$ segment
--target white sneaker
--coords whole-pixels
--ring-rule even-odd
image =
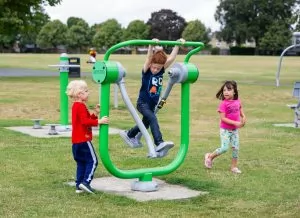
[[[172,142],[163,142],[159,144],[156,148],[156,150],[155,148],[158,157],[163,157],[167,155],[170,148],[171,149],[173,146],[174,148],[174,143]]]
[[[157,146],[155,150],[157,151],[155,152],[161,152],[159,151],[163,150],[167,148],[169,149],[173,147],[174,147],[174,143],[170,141],[168,142],[169,141],[165,142],[162,142]]]
[[[231,172],[237,174],[241,174],[242,172],[236,167],[235,167],[231,169]]]
[[[141,141],[142,135],[142,134],[140,131],[135,137],[137,143],[141,148],[143,145]]]
[[[95,194],[93,190],[90,185],[85,183],[81,183],[79,186],[79,188],[83,191],[84,191],[88,193]]]
[[[135,141],[138,146],[138,147],[142,147],[143,145],[141,141],[139,140],[142,139],[136,136],[135,139]]]
[[[75,193],[79,194],[85,192],[79,188],[76,188],[76,189]]]
[[[159,152],[156,152],[157,156],[157,157],[161,158],[167,155],[169,150],[170,149],[164,149]]]
[[[119,131],[121,132],[119,133],[121,137],[122,137],[126,144],[127,144],[131,147],[133,148],[137,148],[142,146],[142,144],[138,142],[139,141],[135,138],[129,138],[127,133],[129,132],[125,130],[121,130],[123,131]]]

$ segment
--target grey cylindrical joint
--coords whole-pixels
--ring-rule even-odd
[[[180,74],[180,69],[178,68],[174,68],[170,69],[170,71],[168,73],[170,78],[174,78],[179,76]]]
[[[173,83],[180,83],[184,82],[187,78],[188,74],[188,70],[186,66],[182,63],[175,63],[169,71],[168,73],[171,81]]]
[[[117,62],[118,72],[119,72],[117,81],[115,82],[117,83],[121,81],[123,77],[127,76],[126,75],[126,72],[124,68],[121,64],[122,63]]]

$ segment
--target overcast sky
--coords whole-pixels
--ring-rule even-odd
[[[191,1],[175,0],[103,0],[62,0],[61,4],[54,7],[46,7],[46,11],[51,18],[51,20],[58,19],[64,23],[65,23],[70,16],[82,18],[91,25],[104,22],[108,19],[115,18],[123,27],[127,27],[130,22],[137,19],[146,22],[150,19],[152,12],[156,12],[162,9],[170,9],[182,17],[187,21],[195,20],[197,19],[204,23],[206,27],[210,27],[214,31],[219,29],[219,24],[214,19],[214,15],[216,8],[219,3],[219,0],[195,0]]]

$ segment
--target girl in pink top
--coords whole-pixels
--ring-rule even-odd
[[[232,147],[232,156],[231,171],[234,173],[241,173],[241,171],[237,168],[237,164],[239,147],[239,138],[238,129],[244,126],[246,122],[246,118],[242,108],[241,102],[238,98],[237,82],[233,81],[226,81],[217,93],[216,96],[218,99],[222,100],[218,108],[218,110],[220,117],[220,129],[221,147],[215,150],[214,152],[205,154],[205,168],[212,168],[212,163],[215,158],[224,153],[228,150],[230,143]]]

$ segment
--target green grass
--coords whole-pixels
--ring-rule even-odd
[[[273,123],[289,123],[293,121],[293,112],[285,104],[298,102],[292,96],[293,83],[299,80],[300,58],[290,57],[284,59],[281,75],[281,87],[275,87],[275,75],[279,57],[192,56],[191,62],[198,66],[200,73],[198,81],[191,85],[191,99],[190,142],[188,154],[183,164],[175,172],[158,178],[172,184],[178,184],[197,190],[210,192],[206,195],[186,200],[137,202],[128,198],[101,192],[94,196],[88,195],[76,195],[73,188],[63,184],[73,179],[75,172],[75,163],[72,157],[70,139],[64,138],[41,139],[8,130],[4,128],[10,126],[33,125],[30,119],[40,117],[45,120],[41,123],[59,122],[59,78],[44,77],[22,78],[0,77],[0,217],[299,217],[300,209],[300,170],[299,129],[278,127],[273,127]],[[203,157],[206,152],[211,151],[219,146],[219,138],[218,115],[216,111],[219,101],[214,97],[224,79],[233,79],[237,81],[240,95],[248,121],[245,127],[240,130],[240,153],[239,166],[244,174],[234,176],[229,172],[230,162],[230,152],[215,160],[213,170],[208,170],[203,167]],[[145,158],[147,151],[146,147],[136,150],[129,149],[125,146],[119,136],[110,136],[109,148],[112,159],[116,166],[122,169],[163,166],[171,162],[177,154],[180,138],[180,86],[177,85],[172,92],[165,107],[159,112],[158,117],[165,140],[173,140],[176,146],[166,158],[151,160]],[[47,69],[48,64],[58,63],[58,55],[22,55],[0,54],[0,68],[18,68]],[[144,56],[117,55],[112,57],[122,63],[127,70],[126,88],[134,104],[139,90],[140,69],[143,63]],[[118,110],[111,107],[110,113],[111,127],[128,128],[135,124],[120,97]],[[89,78],[85,78],[91,88],[90,105],[96,104],[98,100],[98,86]],[[109,176],[100,161],[95,177]],[[95,136],[94,143],[98,153],[99,138]],[[111,104],[113,104],[113,87],[111,93]],[[178,60],[182,61],[184,57],[179,55]],[[82,56],[82,61],[88,56]]]

